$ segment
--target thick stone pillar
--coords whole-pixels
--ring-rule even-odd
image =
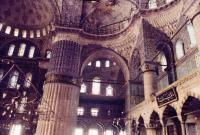
[[[147,135],[156,135],[156,130],[153,128],[146,128],[146,131]]]
[[[48,73],[46,75],[46,82],[44,85],[44,91],[42,101],[40,108],[41,112],[42,112],[39,117],[37,128],[36,135],[73,135],[74,129],[76,125],[77,117],[77,109],[79,101],[79,88],[77,84],[78,82],[79,71],[80,57],[80,46],[74,42],[66,41],[60,41],[55,43],[53,47],[52,58],[49,65],[48,69]]]
[[[200,13],[194,17],[192,21],[194,29],[195,29],[195,33],[197,44],[197,46],[200,52],[200,37],[199,39],[200,35]]]
[[[144,96],[146,101],[152,101],[153,99],[153,95],[155,94],[154,81],[155,72],[153,67],[154,66],[147,63],[144,63],[142,67],[143,74],[144,88]]]

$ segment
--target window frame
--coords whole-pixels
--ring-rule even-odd
[[[10,44],[9,48],[8,49],[7,55],[10,57],[14,55],[14,53],[16,46],[15,44]]]
[[[164,53],[165,52],[161,52],[159,56],[159,61],[161,65],[161,71],[164,72],[165,72],[166,67],[167,69],[168,62],[167,64],[167,59]]]
[[[17,88],[18,81],[19,77],[19,72],[15,70],[16,71],[13,71],[10,75],[10,77],[8,83],[8,88],[12,88],[13,89]]]
[[[51,50],[47,50],[46,53],[46,58],[49,59],[52,57],[52,51]]]
[[[189,34],[190,43],[189,47],[192,48],[196,47],[197,46],[197,42],[195,30],[191,21],[192,20],[188,21],[186,26],[187,28],[188,36]]]
[[[98,59],[95,63],[95,67],[100,68],[101,66],[101,61],[99,60]]]
[[[86,93],[87,91],[87,87],[85,83],[83,83],[81,84],[80,93]]]
[[[84,107],[78,107],[77,110],[77,115],[79,116],[83,116],[85,111]]]
[[[108,60],[106,60],[105,63],[105,67],[109,68],[110,67],[110,63],[112,63]]]
[[[114,90],[112,86],[113,85],[108,85],[106,88],[106,96],[114,96]],[[110,90],[111,90],[111,93],[107,92]]]
[[[94,77],[92,84],[92,94],[95,95],[100,95],[101,93],[101,79],[98,77]]]
[[[25,54],[26,49],[27,45],[26,43],[20,43],[19,50],[18,51],[18,55],[19,57],[23,57]]]
[[[180,39],[179,38],[176,42],[175,46],[175,50],[176,58],[179,60],[185,56],[185,51],[184,42]],[[181,49],[181,50],[180,51],[180,49]],[[180,52],[181,52],[181,53],[180,54]]]
[[[28,58],[33,58],[35,54],[36,47],[34,46],[30,46],[29,53],[28,54]]]
[[[96,117],[98,117],[99,113],[99,108],[91,108],[90,112],[91,114],[91,116]]]
[[[151,9],[156,9],[158,7],[157,0],[149,0],[148,3],[148,8]]]

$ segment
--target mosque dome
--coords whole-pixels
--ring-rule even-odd
[[[19,29],[18,32],[19,34],[21,29],[29,31],[31,30],[35,31],[36,29],[41,31],[41,35],[47,33],[49,28],[46,27],[53,21],[53,13],[52,9],[53,9],[49,0],[0,0],[0,28],[1,32],[2,30],[6,31],[6,27],[10,28],[4,33],[13,33],[14,29]],[[46,31],[47,32],[42,32],[42,31]],[[45,28],[46,30],[43,29]]]

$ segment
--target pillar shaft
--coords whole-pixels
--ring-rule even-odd
[[[143,75],[144,79],[144,90],[145,100],[151,100],[152,94],[154,92],[153,83],[153,72],[151,71],[145,71]]]
[[[152,128],[147,128],[146,131],[147,134],[145,135],[156,135],[156,129]]]
[[[79,101],[79,89],[81,89],[77,86],[78,80],[79,71],[80,55],[80,47],[76,43],[68,41],[60,41],[55,43],[53,47],[52,58],[50,62],[46,76],[46,82],[44,86],[44,91],[41,105],[40,107],[41,113],[39,117],[36,133],[38,135],[73,135],[74,129],[76,127],[77,117],[77,109]]]
[[[66,84],[56,83],[45,84],[45,89],[49,89],[44,92],[43,99],[46,101],[43,101],[43,105],[46,105],[44,114],[40,116],[40,119],[41,123],[39,123],[38,128],[40,128],[36,134],[39,135],[63,135],[66,133],[73,133],[73,130],[76,124],[77,119],[76,118],[78,102],[79,94],[79,88],[76,86]]]
[[[155,65],[151,64],[147,61],[146,60],[142,66],[143,75],[144,87],[144,96],[146,101],[153,101],[152,95],[155,93],[154,83],[155,71]]]
[[[182,135],[186,135],[185,124],[186,123],[181,123],[181,127]]]
[[[126,111],[128,114],[131,108],[130,99],[130,84],[128,81],[125,86],[126,92],[126,102],[125,100],[126,106]]]

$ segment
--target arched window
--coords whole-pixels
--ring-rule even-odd
[[[96,117],[98,116],[99,110],[98,108],[91,108],[91,116]]]
[[[24,87],[29,88],[31,85],[32,78],[32,74],[31,73],[27,73],[25,77],[24,86]]]
[[[149,9],[152,9],[157,8],[157,0],[149,0],[148,5]]]
[[[187,29],[190,39],[190,43],[191,41],[190,46],[192,48],[196,46],[196,38],[194,28],[190,20],[187,24]]]
[[[49,50],[47,50],[46,53],[46,58],[48,59],[52,58],[51,57],[52,52]]]
[[[39,37],[40,37],[40,30],[37,30],[36,32],[36,36]]]
[[[11,30],[11,27],[9,26],[7,26],[5,32],[6,34],[10,34]]]
[[[110,85],[109,84],[106,88],[106,96],[113,96],[113,87]]]
[[[14,36],[17,36],[15,37],[19,36],[19,30],[20,29],[16,28],[14,30]]]
[[[83,135],[84,133],[83,128],[76,128],[75,131],[75,135]]]
[[[22,131],[22,125],[18,124],[13,124],[15,125],[11,125],[13,126],[11,127],[9,135],[21,135]]]
[[[18,56],[22,57],[23,56],[24,56],[26,45],[27,44],[24,43],[20,44],[19,53],[18,51]]]
[[[91,66],[92,64],[92,62],[90,62],[89,61],[88,66]]]
[[[34,31],[30,31],[30,38],[34,38]]]
[[[176,42],[175,50],[176,48],[176,55],[177,59],[178,59],[182,58],[185,54],[184,48],[184,44],[183,41],[179,40]]]
[[[28,56],[29,58],[33,58],[35,51],[35,47],[33,46],[31,46],[29,52]]]
[[[83,83],[81,86],[80,93],[86,93],[87,86]]]
[[[108,60],[106,60],[105,65],[105,67],[110,67],[110,61]]]
[[[96,61],[96,67],[101,67],[101,62],[100,61]]]
[[[8,83],[8,87],[11,88],[17,88],[17,83],[19,75],[19,72],[17,71],[16,71],[12,72],[12,74],[10,76],[9,82]]]
[[[0,69],[0,82],[3,78],[4,73],[3,69]]]
[[[46,36],[46,32],[47,33],[45,28],[43,28],[42,31],[43,36]]]
[[[162,71],[165,71],[166,67],[167,69],[167,64],[166,55],[165,57],[164,53],[161,52],[160,55],[160,62]]]
[[[14,52],[15,46],[14,44],[11,44],[8,51],[8,56],[12,56]]]
[[[109,129],[110,130],[106,130],[105,135],[114,135],[113,130]]]
[[[88,135],[98,135],[98,129],[91,128],[90,130],[89,128],[89,132]]]
[[[28,31],[24,30],[22,32],[22,37],[25,38],[27,37],[27,32]]]
[[[97,95],[101,94],[100,93],[100,87],[101,83],[100,85],[101,81],[100,78],[96,77],[93,79],[92,88],[92,94]]]
[[[77,111],[77,115],[80,116],[84,115],[84,108],[82,107],[78,107]]]

